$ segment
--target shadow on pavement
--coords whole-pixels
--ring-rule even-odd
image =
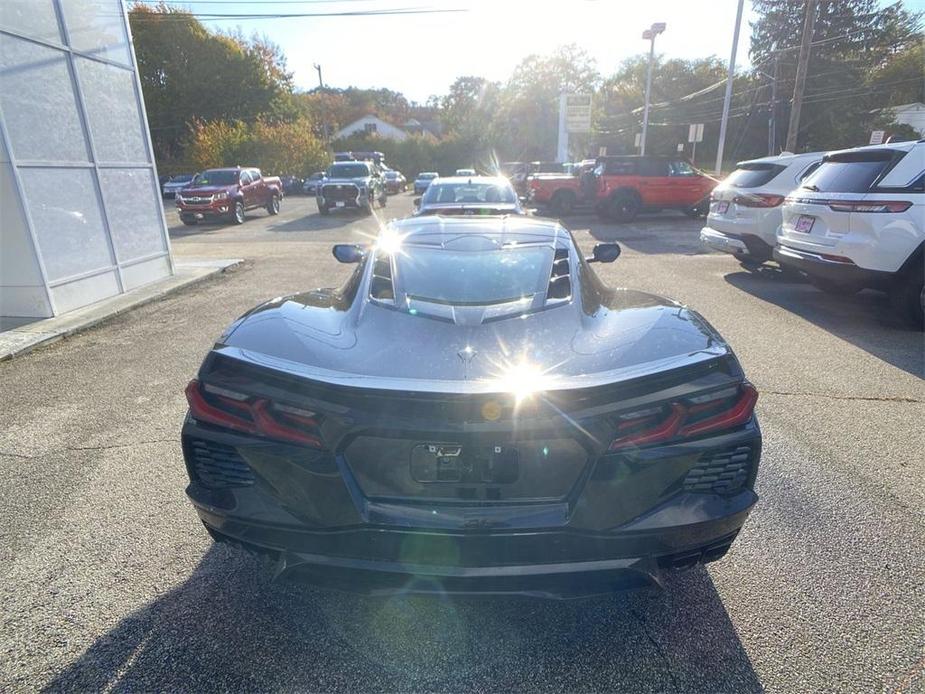
[[[373,691],[421,690],[534,691],[762,691],[761,685],[705,568],[674,575],[666,592],[646,591],[573,602],[504,598],[371,598],[316,590],[306,586],[271,582],[268,570],[236,549],[213,545],[187,581],[121,621],[48,685],[47,690],[186,691],[244,690]]]
[[[321,216],[318,212],[277,224],[271,223],[267,225],[267,231],[274,232],[287,232],[324,231],[342,228],[354,222],[372,218],[358,210],[349,209],[341,211],[332,212],[327,216]],[[380,213],[378,207],[376,212]]]
[[[725,275],[725,280],[733,286],[767,302],[772,303],[791,312],[882,360],[913,375],[925,378],[925,336],[920,332],[902,326],[894,318],[885,293],[866,290],[854,295],[843,296],[827,294],[800,280],[789,279],[776,268],[763,266],[754,272],[740,271]]]
[[[710,253],[700,244],[699,233],[703,225],[703,220],[689,218],[677,212],[665,212],[660,214],[642,215],[630,223],[610,223],[591,218],[568,220],[567,227],[571,229],[586,229],[594,239],[603,242],[617,242],[626,247],[643,254],[669,254],[692,255]]]

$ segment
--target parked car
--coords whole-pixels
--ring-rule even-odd
[[[529,200],[540,207],[545,207],[559,216],[566,216],[579,207],[593,208],[604,219],[621,222],[632,221],[640,212],[675,209],[693,217],[706,216],[709,209],[709,194],[719,181],[693,167],[688,161],[675,156],[602,156],[593,170],[584,170],[577,175],[563,174],[544,174],[534,176],[529,182]]]
[[[377,202],[381,208],[387,204],[387,194],[377,166],[371,161],[346,161],[336,161],[330,165],[325,174],[325,179],[316,186],[316,197],[319,213],[323,215],[329,214],[331,209],[348,208],[360,209],[371,215]]]
[[[467,168],[463,168],[456,170],[454,175],[458,177],[473,176],[478,175],[475,169]]]
[[[414,195],[422,195],[427,189],[431,182],[440,175],[436,172],[421,172],[416,177],[413,184],[413,189]]]
[[[422,198],[415,200],[415,215],[504,215],[509,214],[522,215],[526,214],[509,180],[501,176],[493,177],[449,177],[436,179],[427,189]]]
[[[189,482],[186,492],[211,537],[270,558],[282,576],[343,589],[439,594],[478,593],[568,597],[609,592],[628,585],[657,583],[660,571],[718,560],[727,552],[757,499],[754,489],[761,450],[761,434],[754,411],[757,395],[728,344],[695,310],[648,293],[606,287],[592,265],[617,259],[618,244],[598,244],[587,259],[569,232],[557,223],[527,217],[425,218],[404,219],[385,228],[374,245],[335,245],[335,258],[356,268],[340,288],[315,290],[271,300],[242,315],[219,336],[186,391],[189,410],[182,428],[182,446]]]
[[[741,162],[736,165],[736,169],[712,191],[710,211],[700,237],[702,242],[710,248],[731,254],[746,264],[760,264],[771,259],[781,221],[781,206],[789,193],[799,186],[800,182],[820,165],[824,152],[801,154],[786,154]]]
[[[177,192],[190,184],[193,179],[195,174],[180,174],[170,177],[162,186],[162,194],[164,198],[174,198]]]
[[[270,215],[278,215],[283,194],[280,178],[276,177],[265,177],[258,168],[232,168],[210,169],[197,174],[189,185],[181,190],[176,197],[177,208],[182,222],[186,225],[194,225],[201,221],[228,220],[235,224],[243,224],[245,220],[245,211],[250,209],[265,208]]]
[[[869,288],[887,292],[896,310],[913,325],[922,327],[925,296],[925,171],[925,139],[917,142],[892,143],[830,153],[824,157],[821,164],[784,202],[774,257],[783,265],[803,272],[816,287],[827,292],[846,294]]]
[[[407,188],[407,180],[400,172],[390,169],[383,172],[383,178],[386,190],[389,193],[395,193],[404,192]]]
[[[317,172],[304,179],[302,190],[303,194],[314,196],[317,194],[317,188],[319,184],[324,178],[324,172]]]
[[[284,194],[290,195],[294,195],[302,191],[303,179],[296,176],[288,175],[280,177],[280,178]]]

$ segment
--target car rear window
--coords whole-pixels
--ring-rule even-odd
[[[402,290],[409,298],[441,304],[482,306],[513,302],[546,290],[550,277],[550,271],[554,250],[548,246],[525,246],[483,251],[469,251],[407,246],[401,252],[393,256]]]
[[[424,204],[483,203],[516,203],[516,197],[512,188],[508,185],[468,183],[436,183],[429,186],[423,198]]]
[[[866,193],[890,164],[894,157],[894,152],[890,150],[880,150],[875,152],[861,152],[838,155],[825,159],[817,169],[803,181],[801,188],[821,192]]]
[[[752,188],[761,186],[767,184],[787,167],[779,164],[765,163],[745,163],[740,165],[725,180],[728,185],[740,188]]]

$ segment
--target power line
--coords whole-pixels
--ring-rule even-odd
[[[470,10],[463,8],[449,8],[445,9],[425,8],[396,8],[392,9],[345,11],[334,12],[250,13],[204,13],[183,11],[175,13],[163,13],[159,12],[145,13],[136,13],[132,15],[132,21],[186,21],[189,16],[203,21],[310,18],[409,15],[464,13]]]

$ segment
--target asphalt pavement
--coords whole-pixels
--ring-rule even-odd
[[[187,501],[179,429],[185,410],[183,389],[223,326],[259,301],[312,287],[339,285],[350,271],[332,258],[330,246],[376,234],[378,219],[347,213],[319,217],[311,200],[288,197],[278,218],[254,211],[243,226],[182,226],[169,208],[173,252],[178,257],[242,257],[245,265],[0,366],[0,519],[0,690],[237,691],[594,691],[688,692],[925,691],[925,337],[892,324],[885,297],[872,292],[835,298],[771,269],[748,273],[730,257],[705,251],[698,243],[699,222],[674,213],[644,216],[629,225],[602,224],[592,217],[570,219],[568,225],[586,252],[599,240],[620,241],[625,254],[598,270],[607,283],[663,293],[698,309],[729,341],[761,394],[757,408],[765,438],[757,505],[728,557],[714,564],[672,576],[666,589],[569,602],[511,599],[368,598],[273,582],[266,568],[237,550],[212,544]],[[393,196],[379,217],[402,216],[411,210],[411,195]]]

